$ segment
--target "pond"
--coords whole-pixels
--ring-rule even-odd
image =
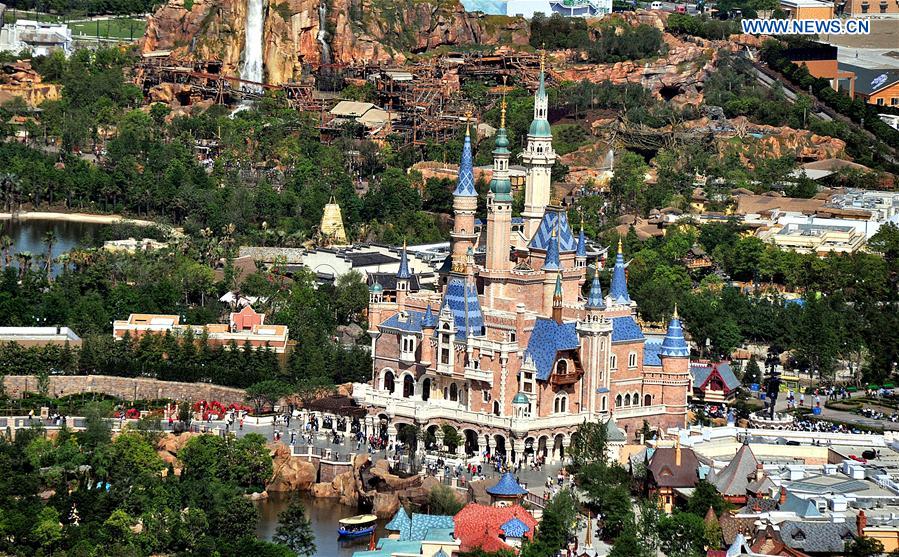
[[[339,519],[360,513],[356,508],[342,505],[336,499],[314,498],[310,493],[301,493],[300,497],[304,505],[315,536],[316,548],[316,555],[324,557],[351,557],[354,552],[367,550],[370,538],[366,537],[346,541],[338,540],[337,533]],[[278,514],[288,507],[290,494],[271,493],[268,499],[257,502],[260,518],[257,528],[257,536],[261,539],[272,540],[278,525]],[[375,538],[379,539],[387,535],[384,526],[387,521],[379,521],[379,527]]]
[[[86,246],[90,245],[101,229],[109,225],[105,224],[33,219],[17,221],[9,220],[0,221],[0,235],[7,235],[14,241],[10,252],[13,264],[16,265],[15,253],[28,252],[32,254],[32,262],[35,267],[42,266],[47,248],[44,239],[47,232],[51,231],[56,235],[52,249],[53,259],[79,246]],[[62,268],[58,265],[54,265],[51,275],[55,276]]]

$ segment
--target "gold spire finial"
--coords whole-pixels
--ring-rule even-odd
[[[545,47],[545,43],[541,43],[540,64],[540,70],[542,74],[545,70],[545,53],[546,55]]]
[[[469,110],[467,110],[465,114],[466,122],[466,137],[470,137],[470,123],[472,116],[472,112],[469,108]]]
[[[621,254],[623,253],[623,249],[622,242],[621,238],[619,236],[618,245],[618,253]]]
[[[674,304],[673,317],[671,318],[675,319],[677,319],[679,318],[678,314],[677,303]]]
[[[405,238],[404,239],[403,246],[403,250],[406,250],[407,246],[407,242]]]
[[[506,103],[506,76],[503,76],[503,87],[501,105],[501,117],[500,128],[505,128]]]

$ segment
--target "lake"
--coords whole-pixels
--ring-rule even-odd
[[[342,518],[358,514],[357,508],[341,505],[336,499],[316,498],[305,492],[299,495],[306,509],[306,514],[310,521],[316,542],[316,555],[324,557],[351,557],[354,552],[367,550],[370,538],[366,537],[339,542],[337,535],[338,521]],[[261,539],[271,540],[278,525],[278,514],[288,506],[290,494],[283,493],[270,493],[268,499],[257,502],[260,518],[257,528],[257,536]],[[383,527],[387,521],[379,521],[379,526],[376,536],[378,540],[387,534]]]
[[[14,243],[10,251],[15,265],[15,253],[24,252],[31,252],[33,256],[32,261],[36,267],[42,265],[46,251],[46,245],[43,241],[46,232],[53,230],[56,237],[52,250],[52,256],[55,258],[81,245],[86,246],[91,244],[101,228],[108,225],[102,224],[65,221],[43,220],[8,220],[0,221],[0,235],[6,235],[13,239]],[[51,274],[55,276],[61,268],[55,264]]]

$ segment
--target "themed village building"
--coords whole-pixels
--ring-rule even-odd
[[[646,338],[634,318],[635,304],[629,297],[624,258],[619,244],[609,293],[604,294],[596,274],[586,289],[588,265],[584,232],[573,233],[564,209],[551,203],[550,171],[555,161],[548,115],[542,70],[523,159],[528,172],[522,224],[513,229],[511,184],[508,177],[510,155],[503,102],[501,125],[495,136],[494,169],[488,192],[486,235],[476,233],[477,194],[473,175],[471,138],[466,133],[454,202],[454,223],[451,252],[437,292],[409,292],[411,277],[404,248],[396,282],[396,296],[387,298],[378,282],[370,287],[369,319],[374,373],[370,384],[355,384],[353,395],[393,441],[402,423],[434,431],[434,437],[442,444],[441,424],[454,425],[466,441],[457,450],[471,454],[487,449],[515,460],[523,456],[542,456],[551,461],[564,455],[572,434],[583,421],[614,421],[632,437],[645,421],[652,427],[684,426],[691,383],[689,353],[676,312],[664,338]]]

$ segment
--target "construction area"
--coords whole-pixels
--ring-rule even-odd
[[[151,102],[164,102],[179,106],[188,106],[204,102],[236,107],[272,94],[294,110],[317,113],[322,142],[329,142],[338,137],[349,135],[380,141],[400,137],[403,145],[421,145],[445,142],[457,133],[459,124],[474,108],[462,100],[461,87],[467,79],[487,85],[491,101],[483,110],[489,110],[498,99],[506,84],[522,86],[530,90],[536,90],[541,60],[537,54],[503,53],[490,55],[451,53],[424,62],[397,67],[369,64],[362,65],[324,64],[306,66],[301,82],[273,85],[249,81],[222,73],[222,62],[214,60],[187,62],[175,59],[170,51],[152,51],[144,54],[134,71],[134,81]],[[349,85],[373,89],[371,102],[360,102],[342,99],[339,92]]]

